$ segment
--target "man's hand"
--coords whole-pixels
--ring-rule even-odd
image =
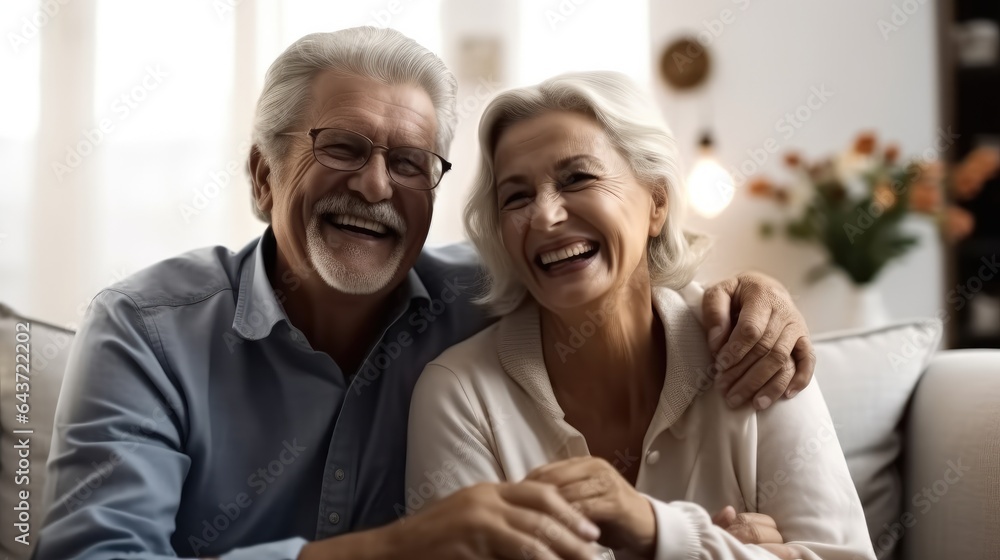
[[[483,483],[459,491],[424,511],[387,527],[384,538],[392,550],[390,558],[433,558],[437,560],[508,558],[512,559],[533,558],[545,560],[592,560],[597,550],[593,543],[600,535],[599,529],[561,497],[555,486],[528,481],[519,483]]]
[[[641,557],[650,557],[656,542],[656,523],[652,506],[607,460],[587,455],[550,463],[535,469],[527,475],[526,480],[536,481],[553,485],[567,502],[600,527],[602,531],[601,544],[613,549],[628,549]]]
[[[744,544],[755,544],[784,560],[792,560],[800,557],[794,550],[784,544],[784,539],[777,529],[774,519],[765,514],[755,513],[743,513],[737,514],[733,506],[726,506],[712,518],[713,523],[728,532]]]
[[[790,398],[807,386],[813,376],[815,358],[804,319],[795,306],[788,291],[774,279],[760,273],[744,273],[716,284],[706,291],[703,301],[703,314],[708,335],[709,347],[715,355],[717,372],[715,384],[725,395],[730,406],[737,407],[751,399],[756,409],[764,410],[783,395]]]

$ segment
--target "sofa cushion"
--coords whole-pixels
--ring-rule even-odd
[[[853,479],[863,506],[873,544],[900,517],[903,497],[899,460],[903,437],[901,420],[920,377],[939,345],[943,328],[939,319],[895,323],[878,329],[836,332],[813,338],[817,362],[815,376],[822,389]],[[878,559],[894,558],[895,540],[889,543],[885,546],[876,546]]]
[[[36,321],[22,318],[5,306],[0,305],[0,411],[0,478],[0,509],[3,513],[4,522],[0,526],[0,557],[14,560],[27,559],[30,555],[42,524],[45,507],[43,500],[44,479],[57,400],[73,335],[71,331]],[[18,440],[29,439],[28,473],[17,474],[22,446],[18,447]],[[30,359],[27,369],[28,387],[16,385],[25,382],[24,378],[16,378],[18,372],[25,376],[25,368],[16,369],[17,354],[27,354]],[[15,522],[27,514],[28,537],[20,539],[30,544],[22,544],[17,539],[22,532]],[[17,421],[17,407],[26,398],[28,407],[26,425]],[[26,329],[18,324],[27,325],[28,342],[26,347],[17,348],[16,335]],[[26,511],[13,509],[20,503],[21,491],[28,491],[26,503],[31,507]],[[13,430],[32,430],[32,434],[14,434]]]
[[[935,356],[918,384],[907,421],[907,438],[904,463],[905,512],[889,536],[883,534],[879,540],[894,538],[904,544],[901,551],[908,560],[969,559],[1000,559],[1000,410],[1000,350],[971,349],[942,352]]]

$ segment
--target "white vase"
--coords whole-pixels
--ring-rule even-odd
[[[851,328],[871,328],[883,326],[890,322],[890,317],[882,295],[877,286],[873,284],[858,285],[851,282],[844,301],[845,326]]]
[[[848,276],[840,271],[834,271],[811,284],[807,284],[801,294],[803,297],[796,302],[806,319],[812,334],[849,329],[878,327],[888,324],[891,319],[877,283],[862,285],[855,284]]]

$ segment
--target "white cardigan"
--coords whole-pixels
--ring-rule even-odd
[[[709,379],[710,356],[697,312],[675,291],[656,288],[653,299],[666,331],[667,368],[660,400],[640,450],[621,450],[616,467],[630,461],[642,461],[635,487],[652,502],[657,524],[656,560],[775,558],[757,546],[745,545],[712,523],[709,515],[730,504],[739,512],[762,512],[774,518],[784,539],[806,559],[848,560],[875,559],[862,508],[816,379],[792,400],[783,399],[761,413],[746,405],[732,411]],[[584,437],[567,422],[555,397],[544,365],[537,305],[529,302],[491,327],[447,350],[425,368],[413,393],[409,421],[406,511],[411,514],[463,487],[480,482],[520,481],[534,468],[560,459],[590,455]]]

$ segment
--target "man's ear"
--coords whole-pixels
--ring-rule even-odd
[[[269,216],[273,205],[272,189],[271,178],[272,180],[271,168],[255,143],[251,148],[248,159],[248,168],[253,187],[253,194],[255,203],[260,213]]]
[[[649,237],[658,237],[662,231],[667,218],[669,207],[669,203],[666,184],[663,181],[652,184],[651,189],[652,204],[650,208],[650,218]]]

